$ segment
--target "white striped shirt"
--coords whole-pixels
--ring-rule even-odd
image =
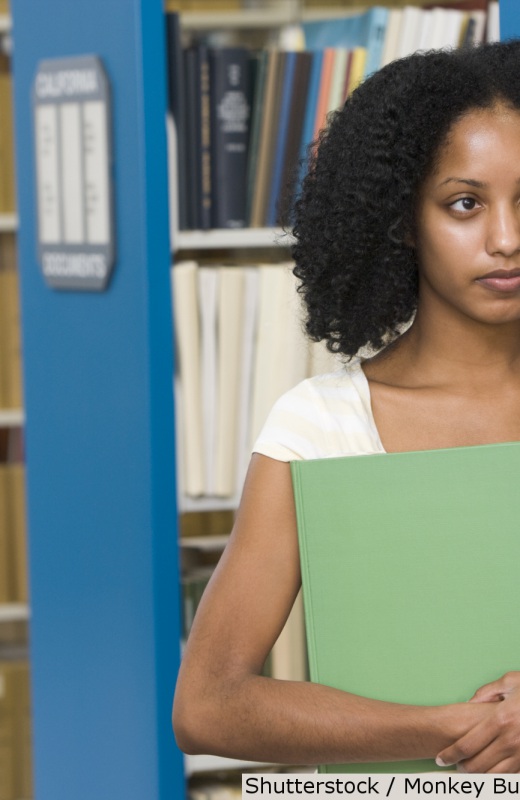
[[[361,366],[361,359],[357,358],[334,372],[313,377],[303,381],[280,397],[273,407],[254,446],[253,451],[281,461],[303,460],[385,452],[374,421],[371,406],[369,384]]]

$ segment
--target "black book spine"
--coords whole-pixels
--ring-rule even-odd
[[[200,183],[201,184],[199,155],[200,151],[200,96],[198,74],[198,62],[196,50],[191,47],[184,51],[185,96],[186,100],[186,173],[187,177],[186,186],[186,199],[187,227],[192,230],[200,227],[199,211],[201,203]]]
[[[210,78],[209,55],[207,47],[200,43],[197,48],[198,62],[200,117],[199,159],[200,163],[200,228],[207,229],[212,227],[211,144],[210,95]]]
[[[250,78],[251,62],[250,52],[245,48],[223,48],[210,51],[211,119],[212,211],[212,227],[223,228],[240,228],[247,226],[247,164],[251,117],[252,87]]]

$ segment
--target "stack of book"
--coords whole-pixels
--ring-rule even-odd
[[[498,3],[485,0],[463,0],[459,3],[425,8],[410,6],[392,8],[376,6],[363,13],[301,23],[297,36],[291,28],[292,49],[269,48],[259,52],[245,47],[214,47],[209,37],[182,47],[179,17],[174,13],[167,14],[169,57],[171,194],[175,229],[194,229],[260,227],[291,224],[291,206],[303,175],[308,149],[326,123],[328,114],[341,106],[362,79],[393,60],[419,50],[466,46],[498,38]]]
[[[309,375],[336,369],[339,363],[320,345],[311,345],[304,334],[299,300],[290,264],[247,266],[200,266],[194,261],[181,261],[172,268],[172,281],[175,327],[176,361],[176,404],[178,471],[181,493],[193,497],[238,498],[254,442],[272,406],[278,397]]]

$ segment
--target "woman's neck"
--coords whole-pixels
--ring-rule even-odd
[[[471,390],[472,385],[481,385],[482,381],[505,381],[508,377],[520,379],[520,322],[498,325],[482,324],[473,320],[454,318],[441,320],[421,311],[420,306],[414,320],[409,329],[392,344],[368,362],[365,370],[369,376],[386,383],[411,386],[443,384]]]

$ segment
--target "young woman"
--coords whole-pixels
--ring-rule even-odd
[[[365,81],[333,117],[323,135],[296,209],[294,258],[308,312],[307,333],[348,357],[339,372],[305,381],[278,401],[255,447],[234,532],[201,604],[183,660],[174,707],[174,729],[181,749],[280,763],[339,763],[435,757],[468,772],[518,772],[520,768],[520,672],[511,672],[477,691],[471,702],[437,707],[420,707],[380,702],[316,684],[279,681],[260,676],[263,664],[286,619],[301,582],[289,460],[295,459],[466,446],[520,440],[520,43],[511,42],[455,52],[431,52],[394,62]],[[377,355],[361,360],[355,353],[368,345]]]

